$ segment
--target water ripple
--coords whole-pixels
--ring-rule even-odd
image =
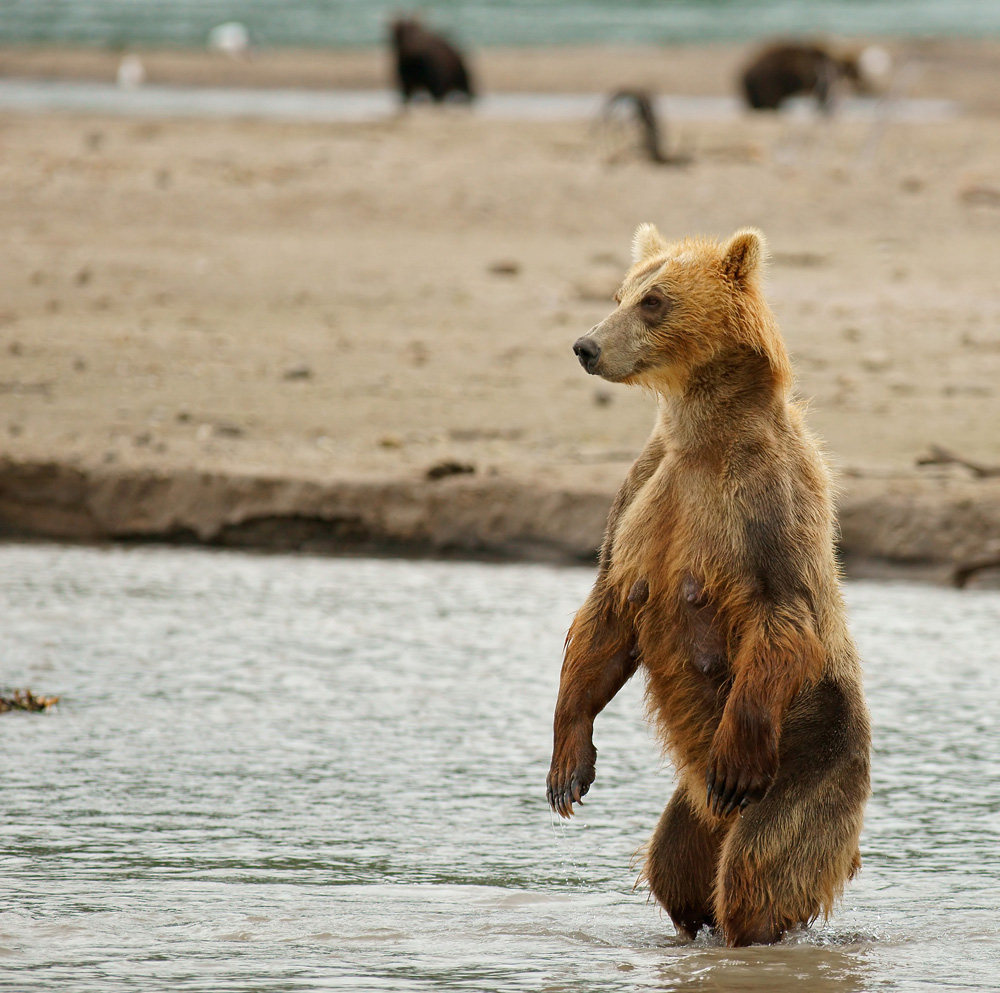
[[[708,935],[686,944],[634,885],[633,856],[649,835],[674,781],[642,719],[641,685],[627,686],[598,721],[601,773],[581,816],[566,824],[553,820],[542,798],[562,638],[593,576],[584,569],[254,556],[165,549],[94,549],[0,545],[0,650],[6,683],[62,696],[57,710],[45,715],[6,714],[0,720],[5,766],[0,844],[0,989],[99,991],[136,990],[701,990],[993,990],[1000,895],[1000,594],[859,583],[848,588],[853,623],[864,657],[875,730],[874,791],[863,841],[864,868],[831,923],[792,935],[778,947],[728,951]]]

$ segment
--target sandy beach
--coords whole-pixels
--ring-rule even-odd
[[[234,523],[321,514],[336,487],[353,487],[353,521],[402,488],[408,496],[389,516],[412,531],[431,491],[450,538],[428,538],[430,548],[464,547],[446,525],[455,508],[440,493],[464,494],[463,534],[495,528],[506,513],[544,537],[547,519],[569,555],[596,543],[603,509],[652,424],[649,397],[586,377],[569,349],[574,339],[609,312],[636,223],[651,219],[669,236],[726,234],[747,223],[764,229],[772,250],[769,296],[793,355],[800,394],[842,480],[845,548],[861,557],[941,564],[966,559],[1000,541],[1000,487],[960,466],[916,466],[935,444],[988,466],[1000,465],[1000,308],[995,251],[1000,225],[1000,44],[940,42],[894,44],[899,97],[953,101],[956,113],[921,121],[789,114],[665,121],[668,146],[691,159],[684,167],[645,162],[630,127],[589,121],[497,121],[460,107],[421,106],[387,120],[336,124],[0,112],[0,286],[0,513],[6,533],[75,534],[79,508],[54,479],[93,480],[119,529],[94,525],[89,536],[193,533],[210,538]],[[748,45],[703,48],[482,51],[472,63],[483,92],[607,92],[625,85],[685,96],[729,96]],[[382,52],[262,52],[246,62],[194,52],[143,52],[148,85],[383,89],[390,69]],[[0,78],[112,81],[122,52],[0,49]],[[214,531],[199,487],[207,478],[282,481],[279,502],[221,500]],[[173,483],[158,514],[127,510],[121,488],[131,478]],[[435,482],[425,474],[445,462],[475,470]],[[518,492],[535,495],[518,512]]]

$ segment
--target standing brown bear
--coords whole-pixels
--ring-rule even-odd
[[[648,705],[678,771],[679,783],[648,845],[642,878],[681,932],[692,938],[702,926],[714,927],[730,946],[778,942],[788,929],[826,915],[861,863],[858,844],[869,787],[870,730],[858,655],[848,630],[834,549],[834,523],[827,467],[790,396],[792,374],[788,354],[760,286],[766,248],[760,231],[741,229],[725,245],[699,238],[669,244],[647,223],[634,234],[633,263],[616,297],[618,309],[573,345],[585,370],[613,382],[642,385],[658,396],[658,422],[611,506],[596,580],[568,633],[554,721],[554,751],[546,789],[551,807],[567,818],[595,780],[594,719],[640,666],[646,671]]]
[[[397,83],[404,105],[418,93],[425,90],[434,102],[441,102],[451,95],[471,100],[474,95],[470,74],[462,54],[444,37],[427,29],[415,18],[400,18],[391,23],[391,40],[395,61]]]

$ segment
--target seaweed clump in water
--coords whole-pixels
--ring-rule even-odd
[[[15,711],[42,712],[47,711],[59,701],[59,696],[37,696],[28,689],[15,689],[9,695],[0,693],[0,713]]]

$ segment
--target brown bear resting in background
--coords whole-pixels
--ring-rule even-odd
[[[834,525],[827,469],[791,395],[789,356],[759,284],[766,245],[754,229],[740,230],[725,244],[695,238],[668,245],[652,225],[641,225],[635,234],[632,265],[616,297],[618,309],[574,344],[585,370],[613,382],[641,385],[657,393],[659,413],[653,432],[618,493],[610,512],[595,585],[568,632],[554,721],[554,751],[546,790],[553,809],[567,818],[595,779],[594,719],[640,666],[645,670],[649,708],[678,771],[679,783],[647,848],[642,877],[681,933],[693,937],[702,926],[715,928],[730,946],[777,942],[789,928],[827,915],[860,864],[858,841],[869,790],[870,733],[859,659],[847,627],[834,550]]]

